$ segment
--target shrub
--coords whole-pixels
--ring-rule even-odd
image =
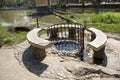
[[[91,20],[94,24],[95,22],[100,23],[104,23],[111,24],[115,24],[120,22],[120,14],[119,13],[115,13],[110,12],[103,14],[104,13],[97,14],[99,15],[94,14],[90,15],[92,16],[91,19]]]

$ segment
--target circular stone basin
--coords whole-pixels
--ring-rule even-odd
[[[80,45],[78,43],[72,42],[58,42],[54,44],[55,48],[60,51],[66,51],[64,52],[70,51],[79,50],[80,49]]]

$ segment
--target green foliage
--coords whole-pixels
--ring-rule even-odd
[[[24,7],[35,6],[35,0],[0,0],[0,8],[14,7]]]
[[[118,33],[120,33],[120,13],[110,12],[106,12],[108,13],[101,13],[97,14],[93,13],[89,15],[91,16],[90,19],[90,23],[97,24],[89,27],[94,27],[99,29],[105,32]]]
[[[78,22],[69,17],[64,15],[64,16],[60,14],[56,14],[56,16],[57,16],[61,19],[65,21],[67,22],[65,23],[76,23]]]
[[[17,44],[22,42],[26,40],[26,36],[27,32],[14,32],[13,34],[14,36],[12,40],[14,41],[14,44]]]
[[[103,31],[104,32],[116,33],[120,33],[120,23],[116,24],[111,24],[101,23],[98,23],[91,25],[89,23],[87,27],[94,27],[99,29]]]
[[[14,43],[13,40],[9,39],[6,40],[2,42],[7,45],[12,45]]]
[[[6,36],[7,38],[7,34],[3,32],[7,32],[6,31],[5,29],[7,28],[0,25],[0,48],[3,44],[4,46],[4,40]]]
[[[96,13],[92,13],[88,14],[88,13],[77,14],[77,17],[79,17],[79,19],[75,19],[75,21],[79,22],[82,23],[80,22],[94,23],[101,23],[112,24],[116,24],[120,23],[120,13],[114,12],[105,12],[103,13],[102,11],[101,13],[95,14]],[[76,16],[76,15],[75,14],[75,16]]]
[[[62,21],[55,16],[53,15],[47,15],[42,17],[39,19],[39,20],[43,22],[49,23],[56,24],[61,22]]]
[[[24,41],[25,39],[26,41],[26,36],[27,32],[10,32],[8,31],[8,27],[2,26],[0,26],[0,35],[1,33],[0,38],[0,46],[5,45],[9,46],[12,45],[20,43]]]
[[[105,13],[97,13],[99,14],[91,13],[92,14],[85,13],[79,14],[75,15],[77,14],[73,15],[78,17],[76,18],[71,18],[66,16],[60,15],[60,18],[62,16],[61,20],[62,19],[68,21],[72,23],[87,23],[88,26],[86,27],[94,27],[99,29],[105,32],[118,33],[120,33],[120,13],[114,12],[107,12]]]
[[[1,37],[0,35],[0,47],[4,44],[3,39],[2,35]]]
[[[120,23],[120,14],[119,13],[115,13],[109,12],[108,13],[102,14],[97,14],[99,15],[93,14],[91,14],[92,18],[91,16],[91,21],[94,23],[99,22],[103,23],[112,24]]]
[[[92,5],[101,5],[99,4],[103,1],[101,0],[92,0],[90,1],[94,4]]]

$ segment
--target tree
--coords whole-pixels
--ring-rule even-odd
[[[35,6],[35,0],[23,0],[25,8],[26,7]]]
[[[68,0],[57,0],[57,5],[58,3],[59,8],[65,8],[67,3],[68,3]]]
[[[92,0],[93,6],[95,7],[100,5],[101,1],[102,0]]]
[[[8,7],[16,7],[16,0],[9,0],[8,3]]]
[[[82,4],[82,7],[86,6],[85,5],[85,0],[81,0]]]
[[[0,0],[0,8],[4,7],[3,6],[3,0]]]
[[[25,1],[21,0],[16,0],[16,3],[18,7],[19,7],[23,6],[23,2]]]
[[[0,0],[0,8],[13,7],[24,7],[35,6],[35,0]]]

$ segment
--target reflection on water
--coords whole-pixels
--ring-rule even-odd
[[[14,26],[23,25],[28,23],[33,19],[29,17],[26,15],[26,12],[36,12],[36,10],[13,10],[15,11],[12,10],[10,11],[0,11],[0,24],[7,26],[13,25]]]
[[[0,21],[1,25],[5,26],[9,26],[13,24],[12,23],[4,22],[5,21],[1,22]]]

